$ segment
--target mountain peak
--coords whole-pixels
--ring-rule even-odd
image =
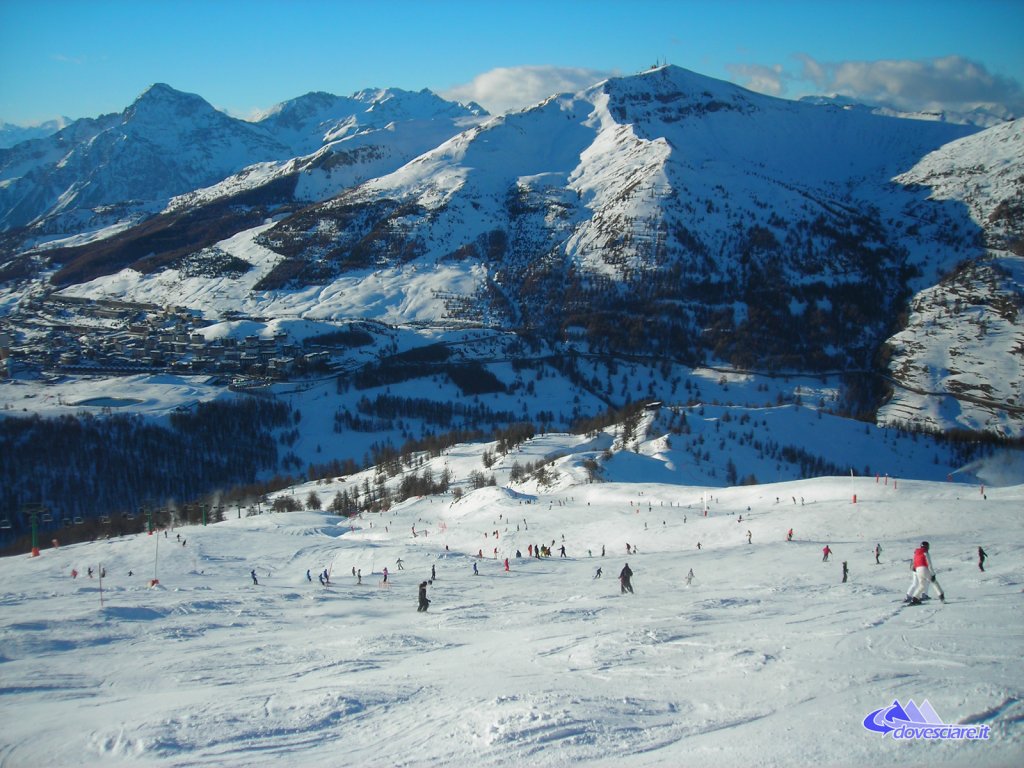
[[[144,91],[125,112],[126,119],[177,117],[183,117],[204,112],[218,112],[207,101],[198,95],[179,91],[164,83],[155,83]]]
[[[625,93],[638,91],[663,103],[673,97],[689,97],[700,95],[704,97],[735,99],[743,96],[757,98],[757,94],[732,83],[714,78],[674,65],[663,65],[633,75],[609,79],[593,87],[603,88],[610,93],[617,92]]]
[[[164,101],[175,101],[188,98],[197,99],[202,98],[194,94],[189,94],[179,91],[167,84],[158,82],[153,84],[143,91],[137,98],[134,103]]]

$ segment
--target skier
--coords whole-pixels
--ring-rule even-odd
[[[504,570],[505,572],[509,572],[510,568],[509,558],[505,558],[504,561]]]
[[[880,544],[876,543],[874,551],[875,559],[876,564],[880,564],[880,559],[879,561],[880,554],[882,550],[881,549]]]
[[[987,555],[980,545],[978,548],[978,566],[980,571],[984,572],[984,562],[987,557]]]
[[[404,570],[403,564],[403,560],[399,557],[396,562],[396,563],[398,570]]]
[[[432,563],[431,570],[431,580],[430,578],[431,584],[435,579],[436,581],[436,566]]]
[[[846,583],[848,578],[848,566],[847,561],[842,561],[842,583]]]
[[[387,567],[383,567],[383,583],[386,584],[388,583],[388,571]]]
[[[560,557],[562,558],[567,558],[566,551],[564,544],[560,546]]]
[[[619,575],[621,593],[630,592],[628,593],[633,593],[634,591],[631,584],[631,579],[633,574],[627,562]]]
[[[791,542],[793,537],[793,530],[794,529],[790,528],[787,533],[787,539],[786,537],[787,542]]]
[[[748,529],[746,534],[747,536],[748,544],[752,543],[751,538],[752,540],[752,534],[750,530]]]
[[[419,596],[418,612],[426,612],[431,601],[427,597],[427,581],[422,581],[419,586]]]
[[[357,569],[357,585],[361,585],[361,569]]]
[[[473,572],[474,576],[480,575],[479,574],[477,564],[476,562],[473,562]]]
[[[311,583],[311,572],[308,568],[306,573],[307,579],[307,581]]]
[[[257,575],[256,574],[255,569],[252,569],[250,573],[252,580],[254,585],[258,585]]]
[[[602,567],[599,566],[596,570],[595,574],[593,578],[596,579],[600,579],[602,575]]]
[[[929,542],[923,541],[920,547],[915,550],[912,563],[912,570],[914,574],[914,580],[904,602],[913,605],[919,605],[926,596],[929,583],[935,583],[935,577],[929,556],[930,547]],[[939,589],[940,601],[944,602],[944,593]]]
[[[822,562],[827,562],[832,551],[827,544],[823,549],[823,557]]]
[[[692,568],[690,568],[685,580],[687,586],[691,585],[692,581],[695,577]]]

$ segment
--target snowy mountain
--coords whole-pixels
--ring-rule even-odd
[[[677,369],[710,366],[762,375],[842,375],[837,408],[866,419],[941,429],[958,427],[1019,436],[1024,428],[1016,382],[1024,380],[1019,352],[1021,273],[1013,261],[1019,231],[1020,121],[983,130],[971,126],[884,117],[854,109],[778,100],[671,66],[605,81],[576,94],[559,94],[523,112],[488,118],[474,107],[449,104],[428,92],[366,90],[346,99],[315,92],[276,107],[258,121],[239,125],[199,100],[156,86],[145,103],[78,129],[100,144],[131,132],[131,144],[169,146],[199,124],[237,151],[280,153],[230,173],[223,161],[205,186],[146,194],[157,212],[137,227],[124,220],[151,203],[119,204],[105,211],[118,227],[99,229],[97,220],[54,241],[44,217],[28,241],[51,238],[46,247],[25,248],[26,230],[8,232],[0,265],[0,303],[19,341],[46,338],[17,316],[39,296],[183,307],[204,325],[247,318],[264,328],[278,321],[415,325],[421,334],[409,348],[447,340],[460,329],[485,327],[501,339],[480,364],[546,356],[606,358],[586,383],[587,398],[621,406],[639,395],[611,380],[617,361],[665,370],[663,381],[640,389],[642,396],[676,395]],[[4,191],[31,174],[23,169],[35,155],[39,165],[64,169],[58,144],[30,142],[0,155],[10,176]],[[915,312],[934,297],[955,320],[943,328]],[[972,325],[979,306],[992,342],[953,341]],[[412,351],[392,348],[390,336],[359,364]],[[88,183],[63,194],[69,206],[89,191]],[[957,367],[942,361],[946,349],[960,356]],[[961,283],[958,303],[944,286]]]
[[[257,194],[264,189],[285,187],[290,193],[275,198],[281,205],[320,202],[364,181],[390,172],[482,119],[487,113],[475,104],[466,106],[446,101],[426,90],[417,93],[393,89],[382,90],[368,89],[346,98],[324,93],[312,93],[277,106],[256,122],[289,147],[289,159],[253,165],[211,186],[181,195],[170,202],[169,211],[185,210],[244,193]]]
[[[214,509],[207,521],[178,506],[158,509],[154,535],[127,532],[140,521],[109,517],[109,537],[0,559],[5,706],[20,713],[5,725],[3,760],[14,765],[437,766],[627,766],[870,765],[1007,766],[1019,759],[1022,737],[1020,568],[1024,487],[982,488],[975,484],[839,477],[731,488],[689,485],[646,439],[625,448],[623,424],[583,436],[548,433],[499,451],[497,444],[455,445],[389,477],[386,468],[286,488],[260,505]],[[323,510],[336,496],[422,478],[450,476],[449,491],[413,495],[387,510],[342,517]],[[905,608],[909,558],[926,538],[937,577],[927,603]],[[869,729],[878,714],[889,714],[891,728],[930,729],[931,739]],[[473,485],[490,452],[496,486]],[[633,574],[628,594],[617,579],[627,563]],[[516,467],[537,466],[524,480],[512,481]],[[424,585],[429,606],[417,612],[417,593]],[[551,547],[551,556],[533,556],[537,545]]]
[[[492,322],[578,335],[594,350],[644,349],[698,360],[707,352],[740,366],[818,368],[868,366],[878,344],[886,336],[907,290],[920,277],[927,281],[977,251],[975,242],[963,236],[937,258],[930,242],[945,231],[970,224],[955,208],[940,210],[930,226],[910,231],[908,216],[919,219],[917,193],[892,186],[891,178],[931,151],[974,130],[966,127],[883,118],[772,99],[671,66],[630,77],[609,80],[579,94],[555,97],[530,110],[493,119],[454,138],[390,174],[362,184],[321,205],[308,207],[263,232],[258,242],[285,257],[260,285],[267,289],[311,287],[367,269],[405,271],[412,287],[418,275],[446,265],[463,272],[476,285],[467,297],[476,316],[500,317]],[[637,319],[621,322],[626,304]]]
[[[427,89],[415,93],[398,89],[365,89],[347,97],[339,97],[325,92],[315,92],[277,105],[255,121],[280,140],[288,143],[294,157],[312,154],[323,146],[372,129],[383,129],[392,124],[401,124],[422,121],[425,125],[440,118],[459,120],[486,115],[485,110],[474,104],[464,106],[441,98]]]
[[[236,119],[217,110],[197,95],[183,93],[161,83],[148,88],[125,112],[96,121],[79,121],[51,136],[0,152],[0,228],[5,230],[32,225],[36,234],[68,235],[158,213],[172,197],[212,185],[256,163],[281,162],[319,150],[324,144],[372,129],[385,130],[404,120],[419,123],[427,147],[456,130],[434,134],[426,129],[435,117],[443,116],[450,122],[478,111],[446,102],[427,92],[412,94],[398,91],[364,92],[348,100],[324,94],[312,94],[281,105],[257,123]],[[342,153],[332,159],[337,166],[347,163]],[[399,154],[398,164],[411,156]]]
[[[5,184],[0,190],[0,226],[6,229],[44,222],[46,230],[71,233],[92,225],[93,220],[112,223],[132,213],[157,212],[171,196],[206,185],[257,161],[286,154],[286,149],[264,130],[221,113],[197,95],[181,93],[161,83],[151,87],[121,114],[107,121],[96,134],[83,141],[62,131],[32,146],[19,146],[0,154],[0,167]],[[29,166],[19,160],[30,152],[35,163]]]

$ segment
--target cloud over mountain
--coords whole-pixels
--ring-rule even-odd
[[[462,102],[476,102],[494,114],[518,110],[537,103],[555,93],[576,92],[617,74],[613,72],[582,68],[547,66],[522,66],[518,67],[499,67],[480,74],[468,83],[455,86],[440,93],[445,98]]]
[[[807,83],[820,93],[838,93],[860,101],[882,105],[906,111],[966,111],[983,108],[1015,116],[1024,113],[1024,87],[1014,79],[989,72],[983,64],[955,55],[931,59],[822,62],[804,53],[797,56],[800,65],[796,72],[779,65],[734,65],[729,70],[749,88],[773,95],[784,95],[799,83]]]

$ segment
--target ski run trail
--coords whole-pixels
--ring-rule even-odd
[[[569,456],[555,485],[543,489],[529,484],[410,499],[385,512],[348,519],[313,511],[263,515],[72,545],[0,561],[0,766],[617,766],[743,766],[1020,765],[1024,752],[1023,486],[981,489],[976,485],[845,477],[730,488],[705,488],[639,481],[590,483]],[[899,739],[864,728],[865,717],[896,702],[928,702],[944,723],[987,726],[989,739]],[[904,608],[912,551],[925,538],[948,601]],[[440,461],[480,467],[480,446],[456,446]],[[300,500],[315,489],[327,504],[344,480],[293,488]],[[418,587],[434,568],[428,613],[416,612]],[[621,594],[617,576],[628,561],[635,594]],[[531,544],[553,546],[550,558],[527,557]],[[978,545],[990,555],[983,573],[976,567]],[[844,559],[851,576],[841,583]]]

